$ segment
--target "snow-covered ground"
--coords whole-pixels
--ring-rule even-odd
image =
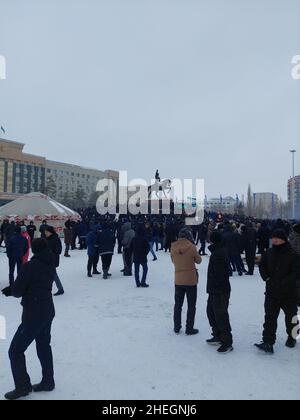
[[[173,291],[173,269],[169,255],[159,252],[159,261],[150,264],[149,281],[151,287],[147,289],[135,289],[133,278],[125,278],[120,275],[121,257],[115,255],[112,270],[113,277],[107,281],[98,276],[91,279],[86,278],[86,252],[74,251],[70,259],[63,259],[59,272],[66,291],[65,295],[55,299],[57,314],[53,327],[53,346],[57,388],[52,394],[32,395],[31,399],[246,399],[299,399],[300,371],[300,346],[293,351],[284,347],[286,337],[282,316],[280,322],[276,353],[273,357],[260,354],[252,345],[260,340],[263,320],[264,285],[257,274],[254,278],[234,277],[232,281],[233,292],[230,310],[235,342],[235,352],[224,356],[217,354],[215,349],[206,345],[205,340],[211,336],[206,316],[206,296],[205,291],[207,256],[201,267],[197,320],[196,325],[201,331],[196,337],[175,336],[172,331]],[[18,300],[0,296],[0,314],[7,319],[7,340],[0,341],[0,397],[13,388],[7,352],[11,340],[20,320],[21,310]],[[40,381],[40,369],[33,345],[27,353],[28,367],[33,383]],[[0,254],[0,288],[7,285],[7,262],[5,254]]]

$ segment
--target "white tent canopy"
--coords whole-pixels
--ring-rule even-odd
[[[80,215],[76,212],[70,209],[41,193],[30,193],[19,198],[12,202],[0,207],[0,219],[8,219],[33,221],[41,222],[43,220],[61,222],[69,219],[76,220],[80,220]]]

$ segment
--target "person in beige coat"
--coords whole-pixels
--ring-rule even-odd
[[[187,315],[186,332],[187,335],[193,335],[198,334],[199,330],[195,329],[194,326],[196,311],[197,296],[198,274],[196,264],[200,264],[202,260],[193,241],[193,237],[191,231],[187,228],[183,228],[179,234],[179,240],[173,243],[171,249],[171,255],[172,261],[175,267],[175,296],[174,319],[174,333],[179,334],[182,327],[181,321],[182,315],[182,309],[185,297],[187,297],[188,309]]]

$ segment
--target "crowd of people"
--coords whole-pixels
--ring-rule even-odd
[[[300,302],[300,225],[280,220],[257,220],[229,215],[206,214],[203,223],[198,226],[187,226],[185,218],[177,215],[135,216],[124,215],[117,217],[113,215],[101,216],[93,209],[78,209],[82,218],[80,222],[67,221],[63,231],[64,253],[61,239],[53,226],[44,221],[38,229],[33,222],[29,224],[4,221],[1,227],[1,244],[5,244],[9,264],[9,286],[2,291],[5,296],[21,297],[24,312],[21,325],[14,338],[9,351],[12,371],[15,383],[15,390],[5,395],[7,399],[15,399],[26,396],[31,392],[51,391],[55,388],[53,362],[51,347],[51,325],[55,314],[52,295],[53,282],[57,287],[56,297],[64,294],[64,289],[57,272],[62,253],[66,259],[72,257],[72,250],[78,249],[87,252],[87,278],[102,274],[105,281],[111,277],[110,269],[115,250],[123,256],[122,276],[134,277],[136,288],[148,288],[148,259],[150,254],[154,262],[158,260],[160,251],[170,254],[175,270],[174,332],[179,335],[182,329],[182,308],[186,297],[188,305],[185,333],[190,336],[198,334],[199,330],[195,328],[198,275],[197,266],[209,252],[209,261],[207,273],[207,317],[212,330],[212,337],[207,340],[207,344],[218,346],[218,353],[230,353],[233,349],[233,334],[230,322],[229,308],[231,292],[230,278],[236,273],[240,276],[253,276],[256,264],[258,264],[261,277],[266,283],[265,310],[265,320],[262,343],[255,345],[260,350],[272,355],[276,341],[277,322],[281,309],[285,314],[287,337],[286,347],[295,348],[298,335],[298,306]],[[37,353],[42,366],[43,377],[40,384],[32,386],[26,368],[24,353],[34,340],[37,344]],[[30,246],[34,257],[29,261]]]

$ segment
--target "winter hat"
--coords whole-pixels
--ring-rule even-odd
[[[16,226],[15,229],[15,234],[20,234],[21,232],[21,227],[20,226]]]
[[[32,245],[32,250],[33,254],[37,254],[42,252],[43,251],[48,248],[48,244],[46,240],[41,238],[36,238],[38,239],[33,240]]]
[[[286,242],[288,242],[288,237],[286,232],[282,229],[276,229],[272,234],[272,238],[277,238],[282,240]]]
[[[298,234],[300,234],[300,224],[297,224],[293,226],[293,231]]]
[[[26,226],[22,226],[21,229],[22,234],[23,233],[27,232],[27,230]]]
[[[211,243],[216,244],[220,244],[222,241],[223,240],[222,235],[220,232],[216,231],[211,234],[210,239]]]
[[[47,225],[44,230],[52,234],[55,234],[56,232],[53,226],[51,226]]]
[[[192,242],[194,242],[192,234],[190,230],[186,227],[185,227],[181,229],[179,233],[179,238],[182,239],[186,239]]]

